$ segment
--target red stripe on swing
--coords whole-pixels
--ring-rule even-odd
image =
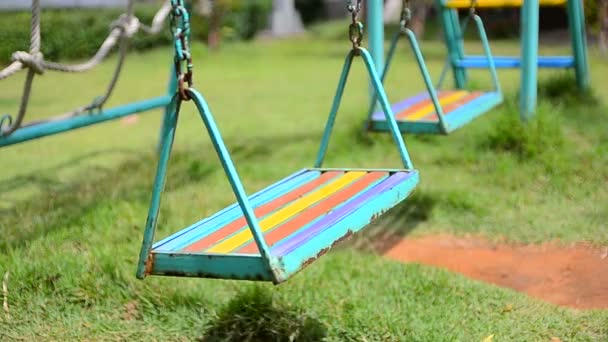
[[[256,217],[262,217],[315,189],[331,179],[344,173],[339,171],[331,171],[324,173],[317,178],[270,202],[259,207],[254,210]],[[226,237],[234,233],[248,225],[243,215],[241,217],[231,222],[209,235],[189,245],[182,250],[186,252],[200,252],[212,246]]]
[[[335,194],[309,208],[301,213],[291,220],[280,225],[264,235],[264,239],[269,247],[288,237],[301,228],[305,226],[312,221],[328,213],[341,204],[346,202],[365,189],[374,182],[388,176],[388,172],[371,172],[361,178]],[[251,254],[257,253],[258,249],[255,241],[252,241],[237,250],[238,253]]]

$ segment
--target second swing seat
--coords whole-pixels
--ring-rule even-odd
[[[444,119],[446,123],[447,133],[451,132],[463,126],[470,121],[502,103],[502,94],[498,92],[487,92],[475,91],[455,90],[453,91],[437,91],[437,96],[443,111]],[[427,91],[391,105],[395,115],[400,132],[442,134],[437,111]],[[382,111],[372,114],[370,125],[372,130],[381,131],[388,131],[388,124]]]

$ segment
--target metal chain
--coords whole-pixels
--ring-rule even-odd
[[[363,24],[359,21],[358,16],[361,9],[362,0],[347,0],[347,9],[351,14],[352,19],[351,23],[349,27],[349,38],[355,50],[359,48],[363,38]]]
[[[475,15],[476,13],[477,1],[479,0],[472,0],[471,3],[469,10],[469,14],[471,17]]]
[[[402,8],[400,18],[400,29],[402,32],[406,29],[407,29],[409,24],[411,21],[412,17],[412,13],[410,7],[410,0],[403,0],[402,3]]]
[[[193,83],[193,75],[192,71],[193,67],[192,58],[189,41],[190,35],[190,21],[189,14],[186,8],[183,0],[171,0],[172,9],[170,18],[171,30],[173,34],[174,40],[175,55],[174,60],[180,98],[185,101],[190,100],[187,90]]]

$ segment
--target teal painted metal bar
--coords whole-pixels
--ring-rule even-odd
[[[373,59],[375,68],[378,74],[382,73],[384,65],[384,33],[383,10],[383,0],[367,0],[366,12],[367,12],[367,24],[369,35],[369,51]],[[375,93],[374,91],[374,87],[370,82],[370,106],[377,106]]]
[[[495,92],[499,93],[502,99],[502,91],[500,83],[498,77],[494,59],[491,50],[489,42],[482,19],[476,14],[473,17],[482,45],[487,62],[488,63],[492,81]]]
[[[389,102],[375,67],[372,57],[366,49],[362,48],[356,50],[352,50],[347,54],[332,105],[317,157],[314,167],[319,168],[322,166],[327,150],[332,131],[342,98],[349,73],[356,52],[362,57],[367,69],[370,80],[374,88],[374,93],[378,95],[378,100],[388,122],[391,133],[396,144],[403,164],[406,169],[413,169],[413,165],[403,139],[399,130]]]
[[[399,30],[393,35],[387,55],[386,61],[381,73],[380,80],[383,85],[389,70],[392,63],[393,58],[396,51],[397,44],[402,34]],[[372,94],[372,99],[368,110],[367,119],[365,126],[368,129],[370,129],[372,124],[372,116],[374,112],[376,112],[377,95],[375,91]]]
[[[525,0],[521,9],[522,24],[521,33],[522,44],[521,59],[521,78],[520,101],[520,116],[522,121],[526,122],[534,116],[537,102],[537,73],[538,69],[537,62],[538,57],[539,13],[539,4],[538,0]]]
[[[196,106],[202,119],[204,122],[215,149],[219,157],[234,193],[241,208],[263,259],[267,262],[269,267],[273,267],[269,249],[263,237],[261,228],[239,177],[233,162],[223,140],[207,103],[200,93],[194,89],[190,88],[188,92]]]
[[[433,103],[436,112],[438,117],[440,130],[443,134],[447,134],[448,131],[444,116],[443,108],[442,107],[437,96],[437,94],[424,60],[423,56],[414,33],[410,29],[406,29],[405,32],[407,36],[409,41],[418,65],[420,71],[423,77],[424,82],[430,97]]]
[[[427,91],[432,100],[439,117],[440,132],[447,132],[447,128],[443,114],[442,106],[439,103],[436,91],[432,83],[431,78],[425,63],[424,58],[417,42],[415,35],[411,30],[406,28],[406,29],[398,31],[393,37],[387,56],[387,60],[380,78],[380,81],[383,83],[390,68],[396,49],[398,42],[403,35],[407,35],[411,47],[424,80]],[[374,105],[369,107],[366,126],[371,129],[372,123],[372,116],[375,111]],[[372,104],[375,104],[376,100],[376,94],[375,92]]]
[[[315,168],[320,168],[324,161],[335,122],[337,116],[348,77],[352,65],[354,50],[350,50],[346,57],[332,104],[320,146],[316,161],[314,165]],[[370,106],[374,106],[373,102]]]
[[[0,147],[7,146],[72,130],[124,117],[133,114],[167,106],[171,101],[171,96],[162,96],[128,104],[101,111],[102,112],[89,115],[85,114],[69,117],[59,120],[52,120],[35,123],[21,127],[11,134],[7,136],[0,137]]]
[[[379,97],[380,105],[385,115],[386,120],[389,124],[391,134],[395,143],[396,144],[403,164],[406,169],[412,170],[414,167],[409,154],[405,145],[404,140],[400,132],[393,112],[379,77],[376,71],[371,55],[363,48],[358,48],[360,55],[363,59],[374,87],[375,92]]]
[[[444,39],[448,47],[448,59],[452,67],[455,85],[456,88],[461,89],[466,88],[466,69],[456,66],[457,62],[464,57],[464,49],[462,41],[462,35],[458,18],[458,11],[443,6],[441,0],[435,0],[436,7],[439,11],[439,17],[442,23]]]
[[[169,81],[167,87],[167,92],[168,96],[173,97],[177,93],[178,85],[176,72],[175,67],[172,63],[170,70],[170,74]],[[161,120],[161,127],[159,135],[159,140],[157,149],[159,153],[162,145],[162,138],[165,126],[168,122],[170,115],[171,107],[169,103],[165,108],[163,116]]]
[[[160,154],[153,186],[152,196],[145,227],[142,245],[140,252],[136,276],[139,280],[144,278],[152,263],[150,252],[154,239],[160,205],[161,195],[164,189],[167,167],[175,135],[181,102],[176,95],[172,100],[170,105],[169,116],[165,117],[166,122],[163,126],[163,130],[160,141],[162,142],[160,149]]]
[[[567,8],[570,31],[572,48],[575,64],[575,72],[578,88],[582,90],[589,88],[589,72],[587,50],[587,41],[585,29],[584,14],[584,9],[582,4],[582,0],[569,0],[567,3]]]

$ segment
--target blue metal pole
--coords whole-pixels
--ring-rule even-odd
[[[378,74],[382,74],[384,63],[384,34],[383,11],[383,0],[368,0],[366,8],[367,16],[367,27],[369,34],[369,50],[374,62],[375,68]],[[370,81],[370,106],[374,106],[375,109],[377,104],[376,102],[377,98],[374,93],[374,86]]]
[[[520,102],[520,116],[522,121],[527,121],[534,116],[537,102],[537,73],[538,69],[537,62],[538,58],[539,0],[525,0],[521,10],[522,25],[521,34],[522,45],[521,58],[521,79]]]

